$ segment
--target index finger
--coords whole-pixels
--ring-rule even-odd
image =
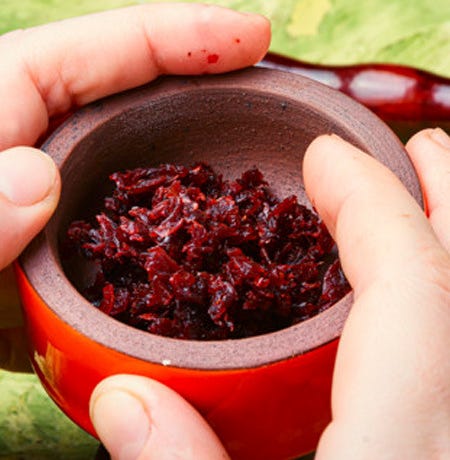
[[[0,101],[0,150],[19,144],[32,145],[47,128],[49,116],[67,111],[70,107],[84,104],[101,97],[146,83],[161,74],[194,74],[223,72],[251,65],[261,59],[267,50],[270,39],[270,26],[266,19],[258,15],[240,13],[215,6],[188,4],[160,4],[131,7],[63,21],[22,31],[15,31],[0,38]]]
[[[334,135],[330,136],[324,135],[312,142],[307,151],[304,162],[305,187],[310,197],[337,243],[343,268],[355,292],[356,297],[362,292],[379,280],[394,280],[418,269],[414,276],[432,277],[433,272],[423,273],[424,259],[438,266],[448,266],[448,255],[440,244],[422,210],[396,176],[387,168],[368,155]],[[445,284],[443,280],[440,276],[441,284]]]

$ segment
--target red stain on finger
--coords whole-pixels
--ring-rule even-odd
[[[219,59],[219,55],[217,54],[210,54],[207,56],[207,60],[208,64],[213,64],[217,63]]]

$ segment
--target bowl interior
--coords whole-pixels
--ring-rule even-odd
[[[336,130],[345,136],[344,128],[333,129],[332,120],[325,120],[323,114],[311,111],[305,106],[283,103],[277,96],[255,91],[244,91],[232,88],[228,90],[223,89],[183,88],[175,94],[164,95],[163,84],[156,83],[152,92],[163,93],[158,97],[150,91],[148,102],[143,96],[143,105],[129,107],[124,111],[95,126],[94,130],[73,147],[71,154],[62,164],[63,193],[59,209],[49,228],[50,233],[57,235],[59,242],[63,240],[68,224],[73,220],[94,215],[102,206],[103,198],[112,188],[108,175],[115,171],[145,166],[158,166],[164,162],[189,166],[201,161],[210,164],[227,179],[236,179],[247,169],[258,166],[278,196],[284,197],[295,193],[302,204],[309,204],[304,191],[302,177],[302,158],[307,145],[320,132]],[[77,288],[84,286],[89,272],[73,260],[64,263],[64,269]]]
[[[337,337],[341,330],[351,302],[350,295],[316,317],[285,330],[262,336],[230,341],[201,343],[158,337],[122,324],[96,310],[74,289],[84,286],[91,275],[88,264],[75,260],[64,263],[60,257],[60,247],[70,221],[91,216],[99,209],[106,194],[112,187],[107,175],[115,171],[167,163],[190,165],[199,161],[209,163],[226,178],[234,179],[247,169],[257,165],[280,198],[294,193],[301,203],[309,206],[302,181],[302,158],[309,143],[320,134],[335,133],[367,151],[394,170],[419,202],[420,194],[417,179],[399,141],[382,122],[368,111],[343,95],[302,77],[266,69],[248,69],[226,75],[201,77],[166,77],[146,86],[95,103],[79,111],[51,136],[43,147],[60,166],[63,185],[60,205],[45,231],[30,246],[22,258],[22,264],[30,280],[51,308],[67,322],[102,344],[149,361],[168,359],[175,365],[200,368],[247,367],[276,361],[308,351]],[[161,359],[161,346],[165,351]]]

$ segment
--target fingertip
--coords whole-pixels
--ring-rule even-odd
[[[113,383],[96,389],[90,401],[90,416],[95,429],[103,444],[114,459],[129,460],[134,460],[139,457],[151,435],[151,426],[150,417],[145,401],[141,399],[139,392],[136,393],[133,389],[117,386]]]
[[[257,47],[255,49],[255,56],[253,64],[258,62],[264,57],[268,50],[270,45],[272,32],[271,31],[271,22],[268,18],[264,16],[259,14],[251,13],[250,16],[253,23],[254,32],[254,36],[259,38],[256,43]]]
[[[429,136],[433,129],[432,128],[428,128],[417,132],[407,141],[406,146],[407,147],[416,143],[421,140],[424,136]]]
[[[450,137],[442,128],[438,127],[434,129],[433,129],[431,133],[429,135],[435,143],[439,144],[440,146],[445,148],[448,152],[450,149]]]
[[[0,153],[0,194],[13,205],[21,207],[32,206],[49,199],[51,200],[59,192],[59,177],[58,170],[52,159],[46,154],[40,150],[29,147],[14,147]]]
[[[410,138],[405,147],[407,152],[410,157],[419,176],[421,176],[428,171],[440,169],[447,169],[450,162],[450,137],[445,131],[439,128],[433,128],[425,129],[415,134]],[[425,178],[420,177],[422,181]],[[429,160],[433,157],[433,161]]]
[[[211,68],[207,69],[216,73],[220,71],[226,71],[245,67],[253,65],[260,61],[266,54],[269,48],[271,40],[271,24],[269,19],[264,16],[254,13],[238,13],[237,11],[226,9],[229,15],[228,24],[224,22],[222,26],[223,33],[222,38],[224,41],[223,45],[218,45],[224,49],[224,55],[226,59],[223,63],[224,67],[215,69]],[[226,10],[222,8],[221,15]]]
[[[0,241],[0,269],[6,266],[15,259],[29,242],[44,226],[56,208],[60,192],[61,183],[58,169],[50,157],[40,150],[29,147],[16,147],[0,152],[0,213],[2,217],[0,221],[0,233],[2,237]]]
[[[332,155],[338,148],[341,152],[342,149],[354,149],[355,147],[334,133],[324,134],[317,137],[310,143],[305,152],[304,163],[309,166],[316,167],[322,163],[324,156]]]
[[[450,138],[445,131],[440,128],[422,130],[413,136],[407,143],[406,148],[412,162],[419,178],[422,188],[426,211],[434,231],[445,248],[450,249],[450,199]]]
[[[333,144],[337,140],[334,138],[342,139],[332,134],[324,134],[317,137],[311,142],[307,148],[305,153],[303,162],[304,166],[304,174],[308,174],[310,172],[310,168],[314,168],[320,164],[322,156],[327,154],[326,152],[332,148]]]
[[[180,395],[157,381],[139,376],[131,375],[115,375],[104,380],[95,388],[90,401],[90,416],[101,440],[114,459],[131,460],[138,458],[165,460],[176,458],[188,460],[227,459],[227,455],[213,431],[193,407],[188,404]]]
[[[149,15],[146,21],[147,39],[152,42],[152,47],[161,73],[168,74],[215,74],[235,70],[253,65],[260,61],[267,52],[271,38],[271,30],[270,21],[262,15],[251,13],[244,13],[216,5],[194,4],[187,4],[182,6],[175,18],[176,10],[168,7],[166,17],[175,16],[172,20],[167,20],[167,27],[162,25],[154,26],[155,16]],[[176,25],[178,16],[184,12],[185,21],[177,26],[178,33],[182,39],[182,45],[168,40],[167,28],[171,23]],[[159,15],[165,7],[160,4]],[[164,50],[164,54],[157,51]]]
[[[306,192],[312,204],[318,211],[333,237],[335,230],[335,222],[336,218],[334,211],[334,206],[329,202],[332,196],[329,192],[338,179],[335,169],[336,162],[343,158],[337,159],[336,155],[343,155],[354,148],[340,137],[334,134],[325,134],[319,136],[312,141],[306,150],[303,161],[303,175]]]
[[[446,151],[450,150],[450,138],[448,134],[440,127],[434,128],[428,128],[420,131],[414,134],[409,140],[406,145],[407,151],[423,148],[422,147],[431,142],[439,149],[445,149]]]

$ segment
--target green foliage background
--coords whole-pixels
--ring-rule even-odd
[[[318,63],[347,64],[366,62],[389,62],[410,65],[450,77],[450,0],[217,0],[209,2],[240,10],[257,12],[267,16],[272,20],[273,36],[271,50],[300,59]],[[49,400],[34,376],[0,371],[0,458],[12,460],[53,460],[57,459],[78,460],[92,459],[98,443],[71,423]],[[124,0],[80,0],[76,1],[60,0],[0,0],[0,34],[19,28],[29,27],[44,23],[87,13],[146,2]]]
[[[241,0],[217,0],[208,2],[240,10],[258,12],[269,17],[273,24],[272,50],[295,57],[315,62],[342,64],[358,62],[391,62],[409,64],[444,75],[450,76],[450,2],[445,0]],[[147,2],[127,0],[80,0],[76,1],[60,0],[0,0],[0,33],[20,27],[26,27],[86,13]]]

